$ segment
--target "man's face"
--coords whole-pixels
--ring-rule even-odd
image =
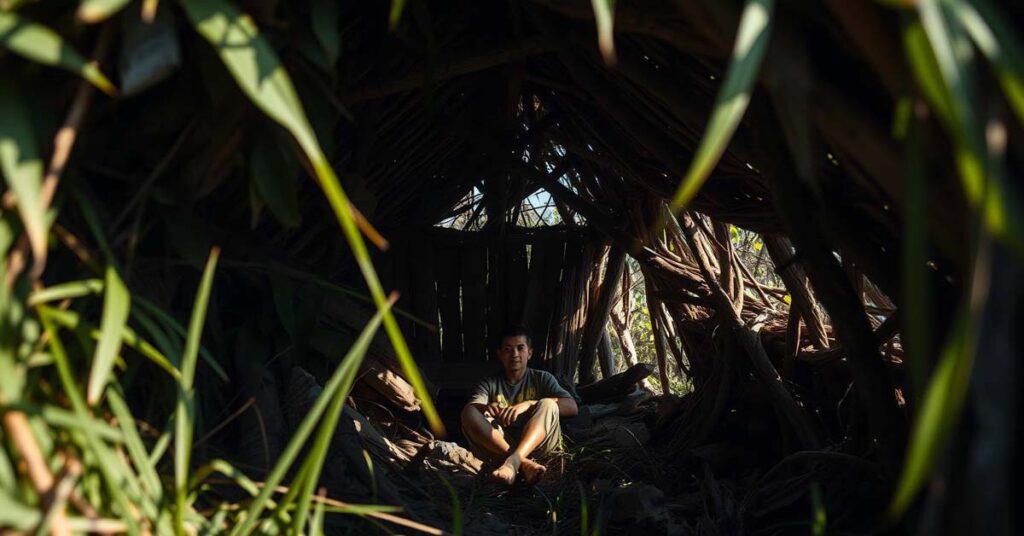
[[[527,363],[532,354],[532,349],[529,345],[525,336],[516,336],[514,337],[507,337],[503,339],[498,349],[498,356],[504,371],[516,375],[527,367]]]

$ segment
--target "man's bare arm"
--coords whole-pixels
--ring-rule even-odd
[[[560,417],[575,417],[578,413],[578,407],[576,401],[572,398],[561,398],[555,397],[554,399],[559,408],[559,413]]]

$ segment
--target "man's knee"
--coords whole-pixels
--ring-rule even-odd
[[[477,408],[471,405],[467,405],[462,410],[460,418],[463,428],[479,422],[484,419],[483,413]]]
[[[549,399],[542,399],[537,402],[536,407],[536,412],[539,414],[548,414],[552,413],[556,416],[559,415],[559,407],[556,401]]]

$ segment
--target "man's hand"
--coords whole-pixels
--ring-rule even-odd
[[[528,401],[517,404],[501,408],[495,417],[495,420],[502,426],[510,426],[517,420],[519,416],[526,412],[533,406],[534,402],[532,401]]]
[[[493,418],[497,420],[498,416],[503,408],[506,407],[496,402],[486,405],[486,406],[482,412],[485,416]]]

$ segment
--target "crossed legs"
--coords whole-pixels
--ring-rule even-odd
[[[518,472],[522,471],[527,482],[534,483],[546,471],[546,467],[529,458],[536,451],[542,454],[549,452],[557,446],[560,437],[559,414],[557,403],[549,399],[542,399],[527,413],[521,437],[514,449],[510,446],[502,429],[497,427],[477,407],[467,406],[463,411],[461,417],[463,431],[475,452],[493,461],[504,461],[492,473],[492,478],[512,485]]]

